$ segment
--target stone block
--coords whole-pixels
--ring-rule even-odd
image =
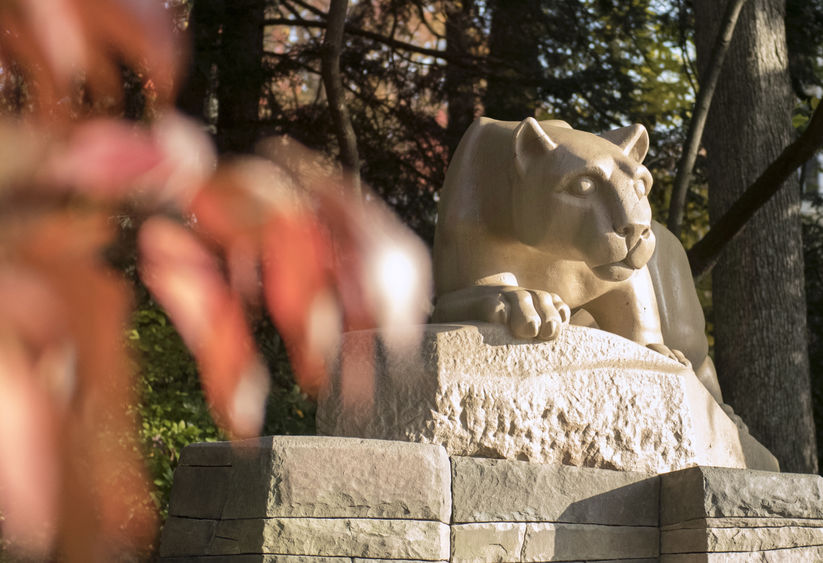
[[[764,528],[784,526],[797,527],[809,527],[818,528],[823,527],[823,520],[815,519],[792,518],[774,517],[776,518],[738,517],[732,517],[730,518],[706,518],[694,519],[679,523],[666,525],[661,527],[663,531],[686,529],[729,528]]]
[[[267,499],[265,516],[278,516],[404,518],[448,522],[451,513],[450,468],[448,457],[442,447],[419,444],[356,439],[336,439],[325,437],[279,437],[275,439],[265,439],[265,447],[271,445],[269,459],[257,456],[252,442],[250,456],[245,453],[243,443],[236,451],[233,482],[236,486],[224,509],[224,518],[255,517],[248,510],[255,498],[255,491],[246,485],[263,475],[266,479],[263,493]]]
[[[178,465],[175,471],[173,485],[171,492],[169,506],[169,515],[184,516],[200,518],[220,519],[227,497],[231,475],[231,466],[200,466]]]
[[[217,524],[215,520],[184,518],[169,516],[164,524],[162,536],[159,548],[160,557],[179,556],[204,555],[214,536]]]
[[[776,520],[773,527],[713,527],[702,529],[687,529],[661,531],[661,552],[666,553],[723,552],[751,552],[814,546],[823,546],[823,527],[785,525]],[[819,520],[818,525],[823,525]]]
[[[381,345],[376,331],[361,331],[344,334],[340,359],[327,388],[321,394],[318,406],[318,432],[325,434],[442,444],[451,455],[477,456],[651,473],[665,472],[699,464],[746,468],[748,460],[735,425],[699,382],[693,372],[659,354],[613,334],[585,327],[567,326],[555,341],[541,342],[514,339],[504,326],[482,324],[426,325],[420,350],[392,353]],[[751,460],[763,460],[760,450]]]
[[[823,561],[823,547],[807,547],[753,552],[698,553],[684,554],[665,554],[660,556],[659,563],[807,563]]]
[[[372,558],[368,559],[360,558],[354,557],[356,558],[352,558],[352,563],[420,563],[420,560],[400,559],[374,559]],[[441,563],[445,563],[449,560],[444,559]]]
[[[452,457],[453,519],[454,523],[486,522],[556,522],[601,524],[631,526],[657,526],[659,505],[659,480],[646,474],[564,466],[556,466],[506,460],[460,457]]]
[[[341,518],[277,518],[238,520],[223,520],[218,523],[208,554],[225,555],[252,553],[272,553],[288,555],[351,556],[370,558],[405,559],[432,561],[447,559],[449,554],[449,525],[432,521]]]
[[[694,519],[739,517],[754,518],[823,519],[823,477],[816,475],[781,473],[713,467],[693,467],[661,476],[661,524],[665,526],[686,522]]]
[[[456,563],[465,562],[501,562],[520,561],[526,532],[526,523],[492,522],[491,523],[455,524],[451,526],[451,561]]]
[[[616,559],[653,558],[658,555],[659,545],[659,533],[657,527],[606,526],[601,525],[579,524],[528,523],[526,529],[522,561],[529,562],[556,561],[588,561],[598,559]]]
[[[391,518],[449,521],[451,511],[450,470],[449,460],[443,448],[433,445],[344,438],[276,436],[238,442],[190,446],[184,449],[184,458],[191,464],[219,460],[220,466],[181,465],[176,476],[170,514],[204,518],[243,519],[268,517]]]
[[[196,443],[185,447],[181,453],[179,465],[204,466],[231,466],[233,453],[231,447],[227,447],[228,442],[204,442],[202,443]]]

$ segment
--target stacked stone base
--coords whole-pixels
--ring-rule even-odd
[[[661,476],[661,541],[662,561],[666,563],[718,562],[729,563],[746,563],[754,561],[775,562],[791,561],[804,562],[823,561],[823,479],[813,475],[785,474],[757,471],[739,471],[716,468],[700,467]]]
[[[170,508],[160,547],[161,562],[305,563],[387,561],[615,561],[679,563],[773,561],[805,562],[823,560],[823,478],[740,469],[695,467],[659,475],[447,455],[443,446],[350,438],[308,437],[270,437],[238,443],[196,444],[185,449],[175,476]]]

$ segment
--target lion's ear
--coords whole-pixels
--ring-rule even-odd
[[[634,124],[629,126],[602,133],[600,136],[620,147],[624,154],[632,158],[638,162],[642,162],[648,152],[649,144],[649,139],[647,131],[643,125],[638,124]]]
[[[530,117],[522,121],[516,128],[513,135],[513,141],[514,163],[518,174],[522,177],[525,175],[529,162],[533,157],[542,155],[557,148],[557,145],[540,126],[534,118]]]

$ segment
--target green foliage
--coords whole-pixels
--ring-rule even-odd
[[[177,465],[182,448],[193,442],[225,439],[210,417],[204,397],[200,389],[194,360],[165,314],[153,306],[137,310],[133,319],[133,328],[129,331],[128,338],[138,360],[139,370],[138,388],[139,400],[136,408],[140,418],[139,438],[145,452],[145,457],[155,489],[153,493],[154,500],[164,517],[172,481],[173,470]]]
[[[165,314],[153,304],[148,304],[135,312],[128,339],[136,358],[139,373],[138,384],[139,401],[135,407],[140,419],[139,437],[154,487],[153,500],[165,519],[174,470],[178,463],[182,449],[190,443],[208,441],[225,440],[226,436],[213,422],[198,379],[197,369],[194,360]],[[315,434],[314,406],[294,383],[293,375],[280,339],[267,319],[256,322],[255,338],[272,374],[272,382],[262,434]]]

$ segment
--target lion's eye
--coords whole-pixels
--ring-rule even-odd
[[[582,177],[573,182],[569,189],[570,193],[579,196],[586,196],[592,193],[596,190],[596,184],[593,179],[586,177]]]
[[[639,199],[641,199],[647,195],[647,188],[645,182],[642,180],[636,180],[634,184],[635,190]]]

